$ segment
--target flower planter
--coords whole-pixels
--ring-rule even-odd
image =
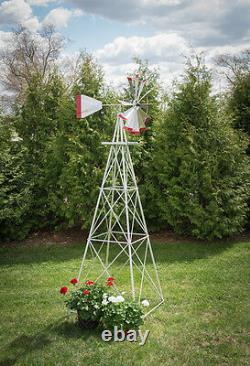
[[[76,288],[70,292],[69,296],[65,301],[66,305],[70,311],[77,312],[78,326],[82,329],[108,329],[121,328],[125,332],[126,336],[130,330],[137,330],[143,322],[143,310],[142,306],[148,306],[149,304],[148,300],[143,300],[140,304],[131,300],[127,300],[121,295],[117,295],[115,296],[111,288],[113,286],[114,278],[109,276],[106,281],[106,285],[89,280],[86,281],[80,284],[76,278],[74,278],[69,282]],[[61,295],[67,295],[68,291],[68,287],[64,286],[60,290]],[[131,332],[131,338],[134,333]]]
[[[82,319],[80,315],[80,312],[77,312],[77,315],[78,323],[80,327],[80,328],[85,329],[94,329],[98,327],[99,323],[98,321]]]

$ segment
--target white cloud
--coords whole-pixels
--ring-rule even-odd
[[[131,73],[132,73],[137,69],[137,65],[131,62],[130,63],[113,65],[112,64],[104,63],[101,64],[103,68],[105,76],[105,82],[110,86],[120,91],[127,85],[127,81],[126,76]],[[184,57],[182,62],[176,63],[160,62],[156,63],[149,63],[149,70],[158,70],[160,78],[159,81],[162,86],[165,90],[169,90],[172,86],[173,81],[181,79],[184,68]]]
[[[35,32],[36,31],[40,28],[40,24],[38,18],[34,16],[34,17],[29,18],[22,22],[22,24],[23,26],[31,31]]]
[[[37,17],[33,15],[31,5],[43,6],[56,1],[57,3],[61,1],[55,0],[6,0],[0,4],[0,24],[7,25],[13,24],[15,25],[20,24],[31,31],[35,32],[44,25],[49,25],[51,24],[58,28],[63,27],[67,27],[68,22],[72,17],[76,17],[80,16],[84,13],[81,9],[77,9],[71,10],[66,8],[60,7],[52,9],[45,17],[43,21],[40,23]]]
[[[148,5],[156,5],[154,6],[161,5],[175,5],[179,4],[184,1],[182,0],[140,0],[139,3],[140,1],[143,6],[143,4]]]
[[[9,0],[1,3],[0,8],[0,25],[3,24],[3,25],[8,24],[20,24],[32,31],[36,31],[39,27],[39,22],[37,18],[33,16],[32,11],[32,10],[29,4],[23,0]]]
[[[0,31],[0,49],[8,45],[10,40],[12,36],[12,34],[13,33],[9,32]]]
[[[83,14],[82,10],[79,9],[71,10],[65,8],[59,7],[61,8],[56,8],[50,11],[44,19],[43,21],[43,25],[49,25],[51,24],[58,28],[67,27],[69,20],[73,17],[77,17],[82,15]]]
[[[213,70],[214,82],[214,92],[224,88],[223,79],[219,69],[215,65],[215,57],[220,54],[224,53],[235,54],[243,50],[246,46],[243,42],[242,44],[219,47],[198,47],[195,49],[190,47],[181,35],[174,33],[161,33],[150,37],[119,37],[114,40],[95,52],[96,58],[103,66],[107,83],[112,85],[117,88],[121,88],[126,82],[126,75],[136,69],[136,64],[132,63],[133,56],[137,56],[143,60],[147,59],[151,69],[157,68],[160,74],[160,80],[165,88],[171,87],[173,80],[180,79],[184,70],[185,58],[196,52],[198,54],[202,51],[207,66]]]
[[[113,42],[107,44],[101,49],[97,50],[95,54],[98,59],[103,62],[115,63],[128,62],[134,57],[137,57],[148,60],[152,62],[162,61],[169,62],[173,61],[177,62],[183,54],[187,53],[189,48],[183,37],[175,33],[160,33],[150,37],[139,37],[135,36],[131,37],[119,37],[114,39]]]
[[[224,45],[230,42],[236,43],[242,40],[246,35],[249,42],[249,36],[248,31],[249,27],[250,11],[249,0],[211,0],[207,1],[203,0],[143,0],[121,0],[117,1],[111,0],[70,0],[86,13],[95,15],[129,24],[148,25],[152,28],[161,32],[177,32],[189,40],[196,46],[220,45]]]
[[[188,55],[190,52],[190,47],[181,36],[175,33],[161,33],[150,37],[119,37],[114,39],[113,42],[106,44],[103,48],[96,51],[95,55],[99,62],[103,65],[107,82],[110,83],[116,87],[120,87],[124,82],[126,75],[137,67],[132,61],[133,57],[138,57],[143,60],[148,59],[151,69],[158,68],[164,85],[170,85],[174,79],[183,69],[184,55]]]
[[[28,4],[23,0],[8,0],[10,1],[5,1],[1,3],[0,8],[0,24],[16,23],[20,23],[24,20],[29,19],[32,15],[32,10],[29,4]]]
[[[127,83],[126,76],[136,70],[137,66],[136,64],[131,62],[131,63],[122,64],[116,65],[111,65],[107,63],[102,64],[105,75],[105,80],[107,84],[117,89],[123,88]],[[149,65],[149,69],[153,70],[155,69],[159,71],[160,78],[160,82],[163,86],[165,88],[171,87],[173,80],[180,78],[181,74],[183,71],[183,63],[179,63],[174,65],[172,65],[166,62],[160,62],[156,64],[153,63]]]
[[[26,0],[30,5],[35,6],[45,6],[49,4],[49,3],[60,2],[62,1],[56,0]]]

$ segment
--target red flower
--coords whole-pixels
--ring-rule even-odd
[[[67,293],[68,289],[69,288],[65,286],[60,289],[60,293],[64,295]]]
[[[114,281],[114,278],[112,277],[110,277],[106,280],[109,282],[110,282]]]
[[[113,282],[112,281],[108,281],[107,284],[107,286],[113,286]]]
[[[88,290],[84,290],[83,293],[85,295],[87,295],[91,292]]]
[[[74,285],[78,283],[78,280],[75,278],[74,278],[69,282]]]
[[[92,281],[88,280],[84,283],[88,285],[93,285],[95,283]]]

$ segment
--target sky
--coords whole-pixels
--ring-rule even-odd
[[[215,56],[222,53],[237,53],[250,45],[250,0],[114,0],[8,0],[0,1],[0,49],[7,41],[11,30],[19,23],[33,32],[39,31],[44,25],[53,24],[58,32],[62,34],[67,41],[63,55],[67,60],[67,57],[74,57],[81,49],[93,54],[104,69],[107,82],[119,87],[128,73],[134,69],[133,56],[148,60],[151,68],[158,68],[162,82],[167,86],[182,73],[185,59],[191,52],[203,52],[208,66],[213,66]],[[220,86],[220,78],[219,74],[214,76],[217,78],[217,86]]]

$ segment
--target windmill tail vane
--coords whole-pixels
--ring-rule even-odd
[[[130,89],[130,94],[132,98],[132,101],[120,101],[119,105],[130,106],[130,108],[118,114],[118,116],[124,123],[123,128],[131,134],[138,135],[147,129],[147,123],[149,122],[150,118],[144,111],[140,102],[145,96],[141,97],[142,92],[144,87],[147,81],[137,74],[134,76],[128,76],[129,87]],[[85,95],[76,95],[76,118],[84,118],[102,109],[104,105],[98,100]],[[144,107],[147,104],[143,104]]]
[[[137,76],[128,78],[130,89],[133,93],[133,101],[128,103],[131,107],[126,111],[118,113],[112,141],[101,143],[110,147],[109,153],[91,225],[78,276],[78,280],[91,278],[97,280],[109,277],[119,277],[119,273],[123,273],[122,278],[129,280],[129,291],[134,301],[139,303],[145,299],[149,300],[150,306],[145,316],[148,315],[164,302],[161,286],[146,223],[129,148],[139,142],[128,142],[126,131],[133,134],[140,134],[145,128],[145,122],[148,117],[140,107],[139,103],[145,81]],[[83,118],[101,109],[103,105],[99,100],[82,95],[77,97],[76,101],[78,118]],[[121,290],[128,290],[123,283],[120,288],[115,290],[120,294]],[[91,254],[92,260],[88,260]]]

